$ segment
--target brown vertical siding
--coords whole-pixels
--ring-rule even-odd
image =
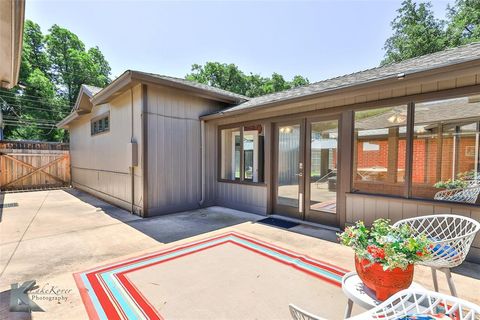
[[[201,137],[199,116],[217,111],[222,107],[220,103],[188,95],[181,91],[148,85],[148,106],[147,110],[148,128],[148,161],[148,188],[147,194],[149,215],[155,215],[191,209],[198,208],[201,197]],[[206,184],[206,194],[211,194],[211,182]],[[211,138],[211,132],[207,132],[207,140]],[[210,170],[211,164],[207,162],[206,167]]]

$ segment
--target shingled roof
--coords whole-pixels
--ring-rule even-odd
[[[82,86],[87,94],[91,97],[103,89],[103,88],[98,87],[84,84],[82,84]]]
[[[137,73],[147,75],[155,78],[173,82],[185,86],[195,88],[206,91],[233,98],[239,102],[249,101],[251,98],[236,93],[208,85],[185,79],[168,76],[158,74],[136,71]]]
[[[226,116],[230,113],[235,113],[241,111],[247,111],[250,109],[278,102],[286,101],[318,94],[358,85],[392,78],[405,77],[411,74],[438,68],[470,61],[480,59],[480,42],[470,44],[410,59],[404,61],[345,75],[299,87],[254,98],[235,106],[225,109],[218,113]]]

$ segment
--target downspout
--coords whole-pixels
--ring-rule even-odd
[[[135,194],[134,183],[134,167],[132,163],[132,159],[129,159],[129,164],[131,176],[131,213],[133,216],[134,212],[134,198]],[[131,95],[131,136],[130,143],[134,143],[134,107],[133,88],[130,89]]]
[[[201,138],[200,136],[201,142],[201,199],[199,202],[200,207],[202,207],[205,200],[205,120],[201,120]]]

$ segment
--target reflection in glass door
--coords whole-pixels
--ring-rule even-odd
[[[306,219],[313,222],[328,224],[335,224],[336,220],[337,202],[337,177],[339,176],[338,167],[338,132],[339,124],[337,119],[332,120],[309,122],[309,146],[306,147],[309,152],[309,174],[306,183],[308,189]]]
[[[338,188],[337,177],[339,177],[339,156],[338,152],[339,130],[339,118],[319,118],[305,119],[280,123],[276,124],[274,142],[275,146],[274,161],[274,191],[273,212],[277,214],[327,225],[338,226],[337,206],[337,192]]]
[[[303,127],[302,123],[289,123],[276,126],[276,145],[277,149],[276,156],[276,182],[275,211],[280,214],[296,218],[303,219],[303,153],[302,139],[303,133]]]

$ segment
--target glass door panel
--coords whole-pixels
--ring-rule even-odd
[[[303,154],[302,156],[303,148],[302,143],[303,127],[301,123],[289,123],[276,126],[276,179],[275,209],[276,213],[298,218],[303,218]]]
[[[339,177],[338,166],[338,149],[339,127],[339,121],[335,118],[334,120],[316,121],[309,122],[309,139],[307,143],[309,162],[309,173],[307,177],[306,185],[309,191],[306,199],[307,206],[306,219],[310,221],[326,224],[334,224],[336,220],[337,204],[337,177]]]

